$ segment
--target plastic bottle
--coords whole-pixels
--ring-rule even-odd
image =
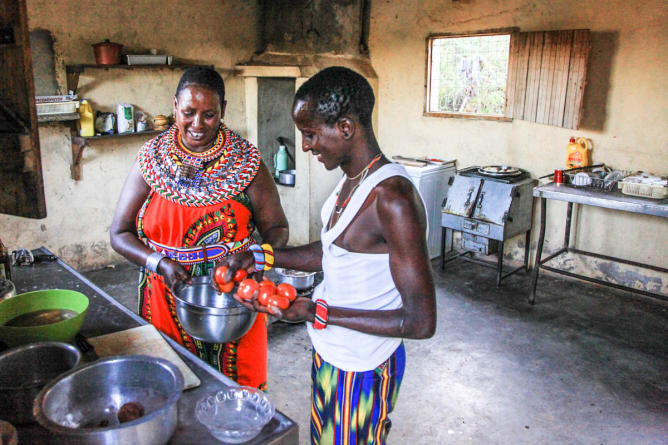
[[[83,99],[80,104],[79,109],[80,118],[79,121],[79,130],[80,136],[85,137],[89,137],[94,136],[95,132],[94,125],[94,119],[92,107],[86,99]]]
[[[573,168],[586,167],[591,165],[591,159],[590,155],[591,147],[591,140],[581,137],[576,139],[571,137],[568,145],[567,146],[567,151],[566,168],[568,169]]]
[[[274,156],[275,177],[279,176],[280,171],[288,169],[288,155],[287,150],[285,145],[281,144],[278,149]]]

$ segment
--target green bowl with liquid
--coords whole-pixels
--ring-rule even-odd
[[[20,294],[0,302],[0,340],[10,347],[41,341],[53,341],[72,342],[83,323],[89,306],[89,299],[82,293],[70,290],[53,289],[34,291]]]

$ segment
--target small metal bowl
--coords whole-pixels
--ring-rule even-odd
[[[178,422],[177,402],[183,390],[184,380],[178,368],[167,360],[141,355],[128,355],[101,359],[62,375],[47,385],[38,395],[34,402],[33,411],[39,424],[61,439],[61,443],[73,443],[85,445],[112,444],[133,444],[152,445],[165,444],[174,432]],[[141,405],[141,413],[121,423],[119,411],[129,403]]]
[[[248,309],[235,300],[232,294],[220,293],[210,285],[210,276],[193,277],[191,285],[182,284],[178,285],[173,290],[176,302],[176,314],[186,332],[194,338],[209,343],[223,343],[236,340],[248,332],[256,319],[257,313]]]
[[[35,398],[43,387],[59,375],[77,366],[81,358],[81,354],[74,346],[60,342],[38,342],[9,349],[0,355],[0,417],[14,424],[30,423],[35,421],[32,410]]]
[[[206,426],[211,434],[219,440],[228,443],[238,443],[247,442],[259,434],[262,429],[274,416],[275,408],[266,395],[261,391],[252,387],[241,386],[219,391],[215,394],[204,398],[198,402],[195,411],[196,416],[200,423]]]

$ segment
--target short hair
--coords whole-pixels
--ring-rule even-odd
[[[338,119],[347,114],[356,116],[364,127],[371,128],[371,117],[375,100],[373,91],[369,83],[364,77],[352,70],[339,66],[324,69],[313,76],[300,87],[295,96],[295,101],[303,100],[308,102],[310,112],[321,118],[329,125],[335,123]]]
[[[182,76],[177,87],[175,96],[177,97],[184,88],[194,85],[200,86],[210,90],[217,94],[220,100],[221,110],[223,109],[223,105],[225,98],[225,85],[223,80],[219,73],[212,68],[201,66],[195,66],[187,69]]]

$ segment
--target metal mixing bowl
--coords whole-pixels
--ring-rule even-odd
[[[126,444],[149,445],[167,443],[178,423],[177,401],[181,395],[184,384],[183,376],[176,366],[166,360],[142,355],[129,355],[101,359],[62,375],[45,387],[35,399],[33,411],[39,424],[61,438],[61,442],[88,445]],[[143,416],[121,423],[118,418],[120,408],[129,402],[139,403],[143,408]]]
[[[301,290],[310,288],[314,283],[316,272],[305,272],[288,269],[274,268],[278,277],[279,281],[282,283],[287,283],[293,286],[296,290]]]
[[[10,349],[0,355],[0,418],[15,424],[29,423],[36,421],[32,413],[33,403],[37,395],[44,386],[59,375],[77,366],[80,361],[81,354],[74,346],[60,342],[38,342]]]
[[[210,276],[193,277],[191,285],[182,284],[177,285],[173,291],[176,302],[176,314],[186,332],[196,339],[211,343],[222,343],[235,340],[247,333],[256,319],[257,313],[246,308],[234,299],[231,294],[217,292],[210,284]]]

